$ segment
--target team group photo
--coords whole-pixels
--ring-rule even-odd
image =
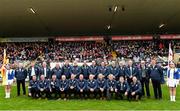
[[[61,0],[31,0],[27,1],[21,0],[0,0],[0,110],[180,110],[180,21],[180,0],[158,0],[154,1],[150,0]]]

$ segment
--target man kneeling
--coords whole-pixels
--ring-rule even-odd
[[[79,79],[77,81],[77,86],[76,84],[77,88],[77,93],[79,94],[79,98],[82,99],[84,99],[86,97],[86,93],[87,81],[85,80],[83,75],[81,74],[80,73]]]
[[[87,90],[88,98],[91,98],[90,94],[91,96],[92,94],[94,99],[95,98],[97,97],[97,85],[98,85],[96,80],[94,79],[94,75],[90,74],[89,77],[89,79],[87,83]]]
[[[40,81],[38,82],[38,86],[39,96],[44,99],[44,98],[48,97],[46,98],[49,98],[50,92],[50,85],[48,81],[49,80],[46,80],[44,75],[41,75],[40,77]]]
[[[117,92],[116,85],[116,80],[115,80],[113,75],[111,73],[108,77],[107,84],[107,100],[113,99],[112,98],[114,93]]]
[[[27,94],[31,97],[36,98],[38,97],[38,80],[37,82],[36,77],[35,74],[32,78],[32,81],[31,79],[28,87],[29,94]]]
[[[107,83],[106,78],[105,80],[103,74],[99,74],[98,77],[97,81],[98,85],[98,93],[100,97],[100,99],[105,99],[106,97],[107,87]]]
[[[53,76],[52,74],[52,79],[50,81],[50,98],[51,98],[54,99],[52,98],[56,99],[57,99],[57,98],[59,91],[59,81],[56,76],[55,73]]]
[[[141,94],[142,88],[141,83],[139,82],[135,76],[131,79],[133,80],[130,86],[130,99],[140,100],[139,99],[141,98]]]
[[[61,79],[59,85],[60,83],[60,91],[61,99],[63,99],[63,96],[61,95],[64,95],[64,100],[68,99],[67,98],[68,88],[69,83],[68,85],[68,80],[67,80],[65,75],[62,75]]]
[[[128,96],[130,88],[127,82],[128,81],[125,81],[123,76],[120,76],[119,81],[117,83],[117,87],[116,98],[119,98],[120,96],[120,100],[121,98],[122,100],[125,95],[129,100],[129,96]]]

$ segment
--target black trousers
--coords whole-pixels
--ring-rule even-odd
[[[141,95],[143,95],[139,92],[135,93],[136,94],[132,96],[131,93],[134,91],[132,91],[128,93],[128,98],[129,100],[136,99],[140,100],[141,99]]]
[[[17,80],[17,94],[19,97],[20,93],[20,86],[22,83],[23,95],[26,95],[25,80],[24,79],[22,80]]]
[[[115,90],[114,88],[112,92],[110,89],[107,89],[106,96],[107,96],[107,100],[111,100],[113,97],[114,92],[115,93],[114,89]]]
[[[146,93],[147,97],[150,97],[150,93],[149,84],[149,79],[147,78],[142,78],[141,82],[142,88],[142,94],[144,97],[145,93],[144,87],[146,89]]]
[[[60,98],[62,99],[67,98],[68,90],[63,90],[65,91],[60,91]],[[63,97],[63,95],[64,95],[64,96]]]
[[[36,88],[30,88],[29,91],[31,94],[32,99],[33,98],[37,98],[37,96],[36,96],[38,93],[38,89]]]
[[[77,92],[75,88],[71,89],[69,87],[68,93],[68,97],[71,98],[75,98],[77,96]],[[71,96],[74,95],[73,97]]]
[[[105,98],[106,96],[107,90],[105,88],[104,91],[102,91],[99,89],[98,88],[97,92],[100,98]]]
[[[154,91],[154,95],[156,99],[161,99],[162,97],[161,83],[161,81],[159,80],[152,80],[153,89]]]
[[[87,91],[85,90],[82,91],[84,92],[80,92],[80,90],[77,90],[77,94],[78,94],[80,99],[86,99],[86,97]]]
[[[119,99],[119,96],[121,100],[122,99],[124,98],[124,93],[125,95],[126,90],[118,90],[116,93],[116,98]],[[127,94],[127,99],[129,97]],[[129,92],[128,93],[129,95]]]
[[[92,93],[92,90],[91,92],[89,88],[87,91],[87,94],[88,98],[92,98],[91,95],[93,95],[93,98],[97,98],[97,96],[98,90],[96,88]]]
[[[59,97],[57,97],[59,92],[58,88],[52,88],[52,91],[50,93],[50,98],[53,99],[57,99]]]
[[[50,91],[47,87],[47,89],[42,90],[44,91],[39,91],[39,97],[43,98],[47,98],[45,97],[49,98],[50,96]]]

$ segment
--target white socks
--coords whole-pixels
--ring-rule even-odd
[[[175,101],[177,100],[175,100],[175,96],[170,96],[170,101],[176,102]]]
[[[173,100],[171,95],[170,97],[170,101],[172,101]]]
[[[6,94],[5,98],[10,98],[10,93],[8,92],[6,92]]]
[[[175,96],[172,96],[173,101],[175,102],[176,100],[175,101]]]

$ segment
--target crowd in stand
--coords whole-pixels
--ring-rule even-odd
[[[45,60],[50,61],[62,61],[66,59],[68,59],[71,61],[75,60],[77,57],[81,62],[85,60],[91,61],[99,58],[108,60],[112,60],[113,59],[112,55],[112,51],[114,51],[119,59],[127,58],[132,59],[136,62],[140,62],[138,61],[143,60],[149,61],[152,55],[166,56],[167,58],[168,52],[168,44],[164,43],[157,46],[158,45],[154,42],[150,41],[121,41],[115,42],[113,40],[111,44],[107,44],[103,42],[61,42],[49,43],[45,42],[37,43],[1,43],[0,46],[0,61],[2,61],[3,55],[3,49],[7,49],[8,58],[12,61],[21,60],[33,60],[40,56],[43,56]],[[179,45],[177,41],[174,41],[173,47],[178,48],[179,46],[177,45]]]

